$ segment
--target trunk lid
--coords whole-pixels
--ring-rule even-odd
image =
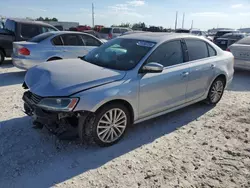
[[[233,54],[236,60],[237,59],[250,61],[250,45],[238,44],[232,44],[234,45],[230,46],[230,50]]]

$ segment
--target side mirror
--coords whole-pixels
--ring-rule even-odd
[[[152,63],[149,63],[145,65],[141,68],[140,73],[158,73],[162,72],[164,67],[162,67],[164,66],[160,64],[155,62],[150,62]]]

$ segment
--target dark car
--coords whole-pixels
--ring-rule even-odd
[[[25,19],[7,19],[2,30],[0,30],[0,64],[3,62],[5,57],[10,57],[12,53],[13,49],[13,47],[12,43],[18,41],[26,41],[42,33],[44,33],[50,31],[59,31],[56,28],[46,23],[38,21],[34,21]]]
[[[176,28],[175,33],[190,33],[190,30],[189,29],[185,29],[181,28],[183,29],[177,29]]]
[[[228,33],[239,33],[239,31],[237,30],[232,30],[228,29],[230,30],[221,30],[217,31],[215,35],[213,40],[215,41],[218,37],[219,38],[224,35]]]
[[[215,39],[214,42],[214,43],[222,49],[225,50],[231,45],[243,38],[246,37],[246,34],[240,33],[228,33],[224,35],[219,38]]]

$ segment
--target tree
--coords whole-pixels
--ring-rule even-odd
[[[58,19],[53,17],[54,18],[47,18],[49,17],[43,18],[44,17],[40,17],[35,20],[40,21],[58,21]]]
[[[57,18],[53,18],[50,20],[55,21],[57,22],[59,20]]]
[[[142,23],[140,22],[138,23],[133,24],[132,29],[138,30],[142,30],[146,28],[146,25],[143,21]]]
[[[40,17],[35,20],[39,21],[44,21],[44,18],[42,17]]]

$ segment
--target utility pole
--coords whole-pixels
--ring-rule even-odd
[[[94,4],[92,2],[92,26],[94,29],[95,24],[94,26]]]
[[[193,27],[193,21],[192,19],[191,28],[192,30]]]
[[[184,28],[184,23],[185,17],[185,13],[183,13],[182,28]]]
[[[176,14],[175,27],[175,31],[177,28],[177,24],[178,20],[177,22],[178,18],[178,12],[177,10]]]

